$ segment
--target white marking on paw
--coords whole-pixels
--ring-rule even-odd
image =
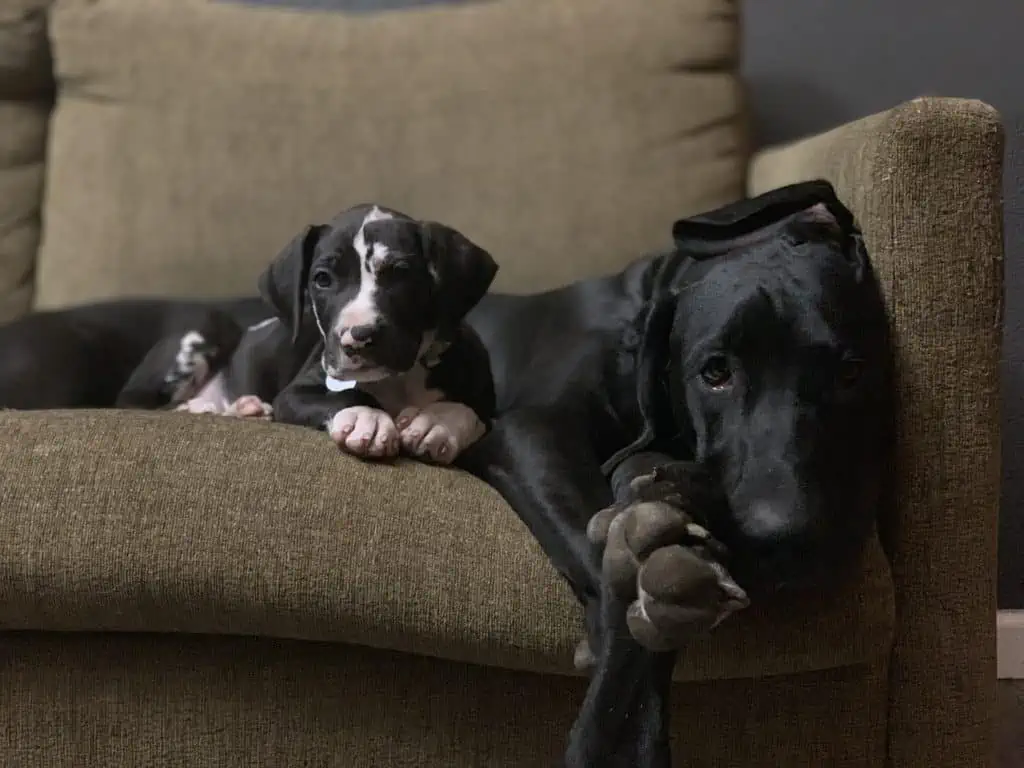
[[[463,451],[483,436],[485,427],[475,412],[465,404],[446,401],[442,401],[427,405],[421,409],[411,406],[398,415],[397,423],[403,425],[400,432],[402,447],[414,456],[448,465]]]
[[[397,455],[399,448],[399,433],[391,416],[381,410],[365,406],[352,406],[336,413],[325,426],[329,435],[339,447],[354,455],[364,458],[383,458]]]
[[[258,396],[252,395],[245,395],[238,398],[224,411],[224,415],[242,418],[269,418],[272,414],[273,410],[271,405],[261,400]]]

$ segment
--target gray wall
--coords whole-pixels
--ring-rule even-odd
[[[759,141],[762,145],[804,136],[889,107],[921,94],[980,98],[1002,111],[1007,131],[1005,183],[1006,267],[1006,318],[1003,373],[1004,479],[1000,545],[1000,608],[1024,608],[1024,332],[1024,52],[1020,52],[1024,20],[1024,3],[1012,0],[859,0],[855,2],[813,0],[748,0],[743,5],[745,33],[745,72],[750,87]]]

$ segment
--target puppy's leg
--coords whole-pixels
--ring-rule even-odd
[[[400,447],[398,430],[393,420],[372,397],[358,390],[350,390],[336,393],[327,391],[320,366],[307,366],[275,399],[272,405],[272,416],[275,421],[325,430],[342,450],[362,458],[373,459],[392,458],[397,455]]]
[[[414,456],[441,464],[451,464],[460,453],[482,437],[486,430],[485,426],[472,408],[459,402],[442,401],[427,405],[421,409],[414,407],[404,409],[395,420],[399,430],[402,448]]]
[[[499,416],[488,433],[463,453],[460,464],[496,489],[508,501],[585,606],[596,664],[584,701],[570,735],[565,764],[571,768],[669,768],[669,696],[674,653],[654,653],[640,646],[631,636],[626,621],[627,603],[603,583],[599,548],[586,538],[586,525],[595,510],[608,506],[614,498],[590,442],[585,419],[570,420],[571,404],[551,408],[522,410]]]

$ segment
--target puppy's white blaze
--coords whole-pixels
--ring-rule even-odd
[[[382,211],[378,206],[374,205],[364,218],[356,235],[353,241],[353,245],[362,260],[365,260],[370,251],[365,237],[364,228],[370,222],[392,219],[393,215],[389,213]]]
[[[379,244],[374,244],[369,266],[365,256],[360,256],[360,284],[359,289],[355,297],[341,309],[335,322],[334,331],[338,333],[355,326],[375,324],[380,314],[376,301],[377,291],[377,283],[374,268],[387,254],[387,248]],[[350,343],[352,339],[343,337],[343,343]]]

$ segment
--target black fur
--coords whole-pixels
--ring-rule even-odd
[[[871,526],[891,442],[890,351],[887,314],[858,229],[828,182],[796,184],[675,223],[675,250],[635,262],[620,273],[532,296],[489,295],[468,317],[488,348],[495,376],[498,413],[491,431],[462,457],[464,466],[497,489],[509,502],[584,604],[596,667],[568,744],[565,763],[573,768],[669,767],[669,688],[675,654],[646,651],[629,635],[624,606],[603,583],[599,553],[586,539],[588,518],[613,501],[612,475],[619,489],[629,484],[630,458],[643,453],[637,473],[661,461],[697,461],[713,485],[706,497],[723,499],[703,512],[709,530],[734,553],[728,567],[754,597],[838,579],[855,564]]]

